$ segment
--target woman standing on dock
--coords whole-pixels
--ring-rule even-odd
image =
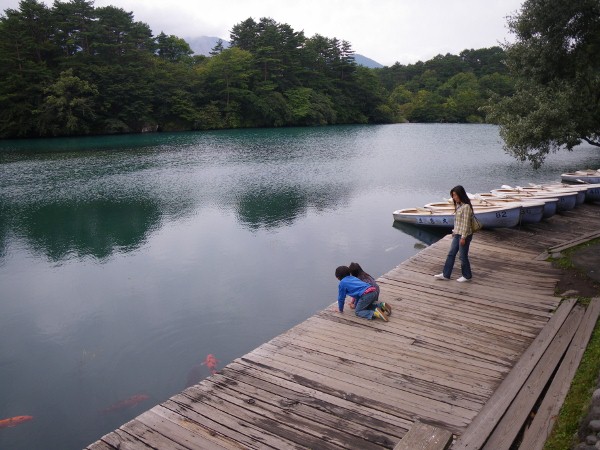
[[[469,246],[472,239],[473,233],[471,224],[474,213],[470,200],[463,186],[459,185],[451,189],[450,193],[454,203],[455,209],[455,220],[454,227],[452,231],[452,242],[442,273],[433,276],[440,280],[449,280],[452,272],[457,253],[461,262],[461,268],[462,276],[456,280],[459,282],[467,282],[472,279],[472,275],[470,263],[468,257]]]

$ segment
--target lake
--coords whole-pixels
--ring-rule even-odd
[[[218,360],[218,369],[336,302],[335,267],[355,261],[376,278],[441,236],[413,228],[394,226],[392,211],[449,197],[449,189],[460,183],[472,193],[508,185],[559,181],[561,172],[600,166],[600,151],[590,146],[550,155],[542,168],[537,171],[505,154],[495,125],[396,125],[274,129],[11,141],[0,141],[0,419],[23,415],[34,418],[13,428],[0,428],[0,449],[77,449],[85,446],[139,414],[207,376],[211,369],[202,363],[210,353]]]

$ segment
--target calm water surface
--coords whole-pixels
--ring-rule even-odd
[[[600,166],[598,151],[590,147],[552,155],[538,172],[504,154],[496,127],[481,125],[404,125],[232,131],[29,141],[0,141],[0,419],[27,414],[35,418],[14,428],[0,428],[0,449],[76,449],[84,446],[211,373],[202,362],[209,353],[216,356],[220,368],[335,302],[337,289],[334,267],[356,261],[374,276],[380,276],[439,237],[411,227],[394,228],[392,213],[397,208],[416,206],[448,196],[449,189],[460,182],[471,192],[487,191],[503,184],[558,181],[563,171]],[[139,402],[126,402],[137,394]]]

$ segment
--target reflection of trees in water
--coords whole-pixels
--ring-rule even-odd
[[[304,190],[299,187],[291,186],[266,187],[259,189],[247,191],[241,195],[237,204],[237,214],[240,222],[252,230],[256,230],[260,228],[272,229],[290,225],[299,217],[305,214],[308,208],[314,208],[318,210],[335,207],[345,202],[350,196],[350,191],[337,185],[325,186],[318,190]]]
[[[161,210],[156,202],[146,199],[128,199],[124,201],[98,200],[45,204],[41,206],[33,205],[9,212],[14,233],[29,242],[35,251],[45,254],[54,261],[59,261],[72,254],[82,257],[90,255],[100,259],[108,257],[117,249],[128,251],[138,247],[144,242],[148,232],[156,227],[161,218]],[[0,233],[7,235],[9,230],[0,229]]]
[[[5,205],[0,202],[0,262],[3,260],[6,254],[6,250],[8,243],[8,239],[9,227],[8,220],[9,216],[8,214],[8,210]]]

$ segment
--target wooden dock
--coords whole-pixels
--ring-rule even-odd
[[[210,377],[144,413],[87,447],[91,450],[128,449],[238,449],[242,448],[315,449],[446,448],[452,438],[457,449],[476,449],[495,438],[494,450],[510,447],[508,425],[498,425],[524,383],[532,377],[543,380],[542,355],[551,342],[567,342],[566,328],[577,330],[585,313],[571,301],[561,303],[554,291],[560,272],[540,257],[547,249],[600,234],[600,205],[583,204],[573,210],[522,229],[502,229],[478,232],[471,245],[470,257],[475,278],[469,283],[435,280],[432,275],[440,272],[449,246],[449,236],[418,253],[378,279],[381,287],[380,300],[391,303],[393,310],[389,322],[356,318],[350,309],[340,315],[333,305],[233,362]],[[430,433],[431,446],[406,446],[421,432]],[[447,432],[442,443],[434,431]],[[523,400],[521,409],[528,415],[527,401]],[[460,276],[458,259],[453,278]],[[494,428],[503,430],[493,438]],[[591,318],[587,329],[596,322]]]

